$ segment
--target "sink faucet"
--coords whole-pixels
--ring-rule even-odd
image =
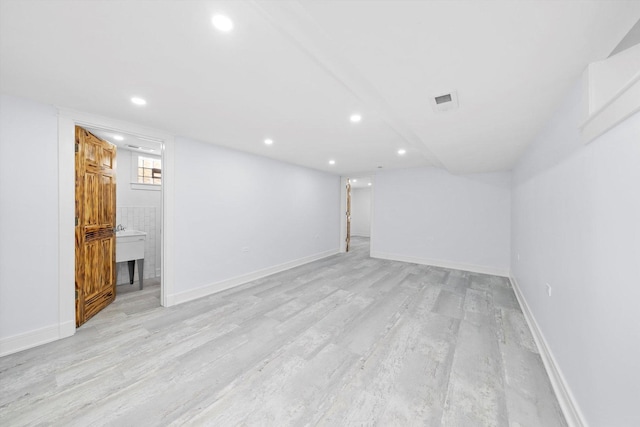
[[[120,231],[124,231],[125,229],[125,228],[122,224],[118,224],[115,230],[116,232]]]

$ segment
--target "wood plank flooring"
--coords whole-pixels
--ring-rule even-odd
[[[170,308],[159,307],[159,285],[146,285],[144,291],[121,293],[113,304],[92,319],[72,337],[0,359],[0,424],[4,426],[56,425],[65,426],[113,425],[118,426],[193,425],[232,426],[364,426],[566,426],[565,422],[529,330],[509,283],[505,278],[413,264],[373,259],[368,257],[368,239],[353,238],[353,251],[311,263],[211,296]]]

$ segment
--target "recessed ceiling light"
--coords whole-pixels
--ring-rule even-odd
[[[350,117],[350,121],[356,123],[361,121],[362,117],[360,114],[352,114]]]
[[[331,165],[335,165],[335,160],[329,160],[329,164]]]
[[[272,145],[274,141],[271,139],[265,139],[264,142],[267,145]]]
[[[400,155],[402,155],[406,154],[406,150],[404,149],[400,149],[396,152]]]
[[[138,97],[132,97],[131,100],[131,102],[137,105],[143,106],[141,105],[146,105],[147,101],[143,99]]]
[[[212,17],[212,23],[217,30],[224,32],[228,32],[232,30],[234,26],[232,20],[226,16],[221,14],[217,14]]]
[[[372,183],[370,182],[369,181],[368,186],[372,186]]]
[[[148,152],[152,153],[156,151],[156,150],[150,148],[139,146],[128,144],[126,146],[132,149],[141,151]]]
[[[355,183],[356,181],[357,183],[357,179],[356,179],[351,180]]]
[[[123,141],[124,139],[125,138],[119,135],[114,135],[113,138],[118,141]]]

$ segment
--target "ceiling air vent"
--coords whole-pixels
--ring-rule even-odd
[[[435,100],[436,104],[442,104],[447,102],[451,102],[452,100],[451,94],[448,94],[444,95],[435,97]]]
[[[431,98],[431,103],[433,108],[435,112],[442,112],[457,109],[459,105],[458,102],[457,91],[444,91],[439,93]]]

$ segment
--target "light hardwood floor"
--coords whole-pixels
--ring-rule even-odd
[[[126,426],[176,425],[255,426],[317,425],[338,426],[566,426],[533,340],[509,283],[506,278],[368,258],[368,239],[356,238],[353,252],[327,258],[188,303],[169,308],[159,307],[159,285],[148,285],[143,291],[120,294],[113,304],[82,327],[72,337],[0,359],[0,424],[4,426],[43,425],[78,426],[103,425]]]

